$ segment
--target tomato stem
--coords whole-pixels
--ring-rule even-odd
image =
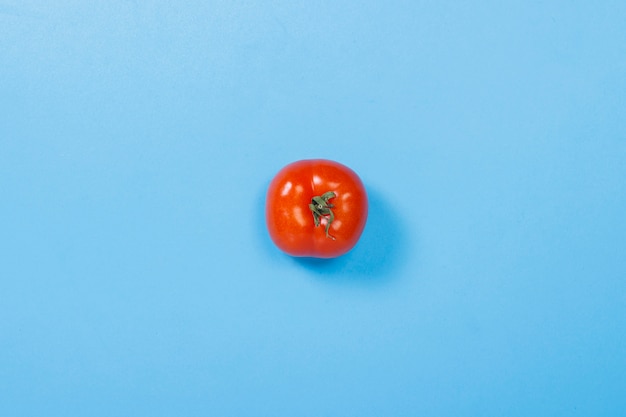
[[[325,231],[326,237],[335,240],[335,237],[329,234],[329,229],[331,224],[334,220],[334,214],[331,208],[335,206],[329,202],[330,199],[336,197],[336,195],[333,191],[329,191],[319,196],[314,196],[311,201],[311,204],[309,204],[309,208],[311,211],[314,218],[315,225],[316,227],[320,225],[320,218],[324,217],[328,221],[326,222]]]

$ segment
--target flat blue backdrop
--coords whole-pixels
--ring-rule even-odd
[[[0,4],[0,413],[4,416],[624,416],[626,410],[626,1],[527,1],[147,1],[3,0]],[[274,249],[264,229],[264,192],[272,176],[288,162],[311,157],[331,158],[354,168],[365,182],[372,202],[369,222],[359,245],[346,257],[328,262],[293,260]]]

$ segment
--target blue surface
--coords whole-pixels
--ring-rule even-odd
[[[626,412],[626,23],[626,2],[272,1],[30,1],[4,0],[0,5],[0,410],[3,416],[549,416],[561,415],[625,416]],[[272,246],[263,224],[263,193],[273,174],[290,161],[314,157],[335,159],[357,170],[371,194],[371,215],[361,242],[347,257],[325,263],[290,259]]]

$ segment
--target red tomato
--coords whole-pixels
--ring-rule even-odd
[[[362,182],[354,171],[339,163],[328,160],[316,159],[297,161],[286,166],[272,179],[267,193],[266,206],[266,221],[270,236],[276,246],[289,255],[300,257],[332,258],[345,254],[354,247],[362,233],[367,219],[368,205],[366,192]]]

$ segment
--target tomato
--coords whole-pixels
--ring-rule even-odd
[[[297,161],[288,165],[278,172],[269,185],[266,202],[266,221],[270,237],[279,249],[290,255],[298,257],[333,258],[343,255],[353,248],[362,234],[367,219],[368,205],[366,190],[358,175],[351,169],[337,162],[319,159]]]

